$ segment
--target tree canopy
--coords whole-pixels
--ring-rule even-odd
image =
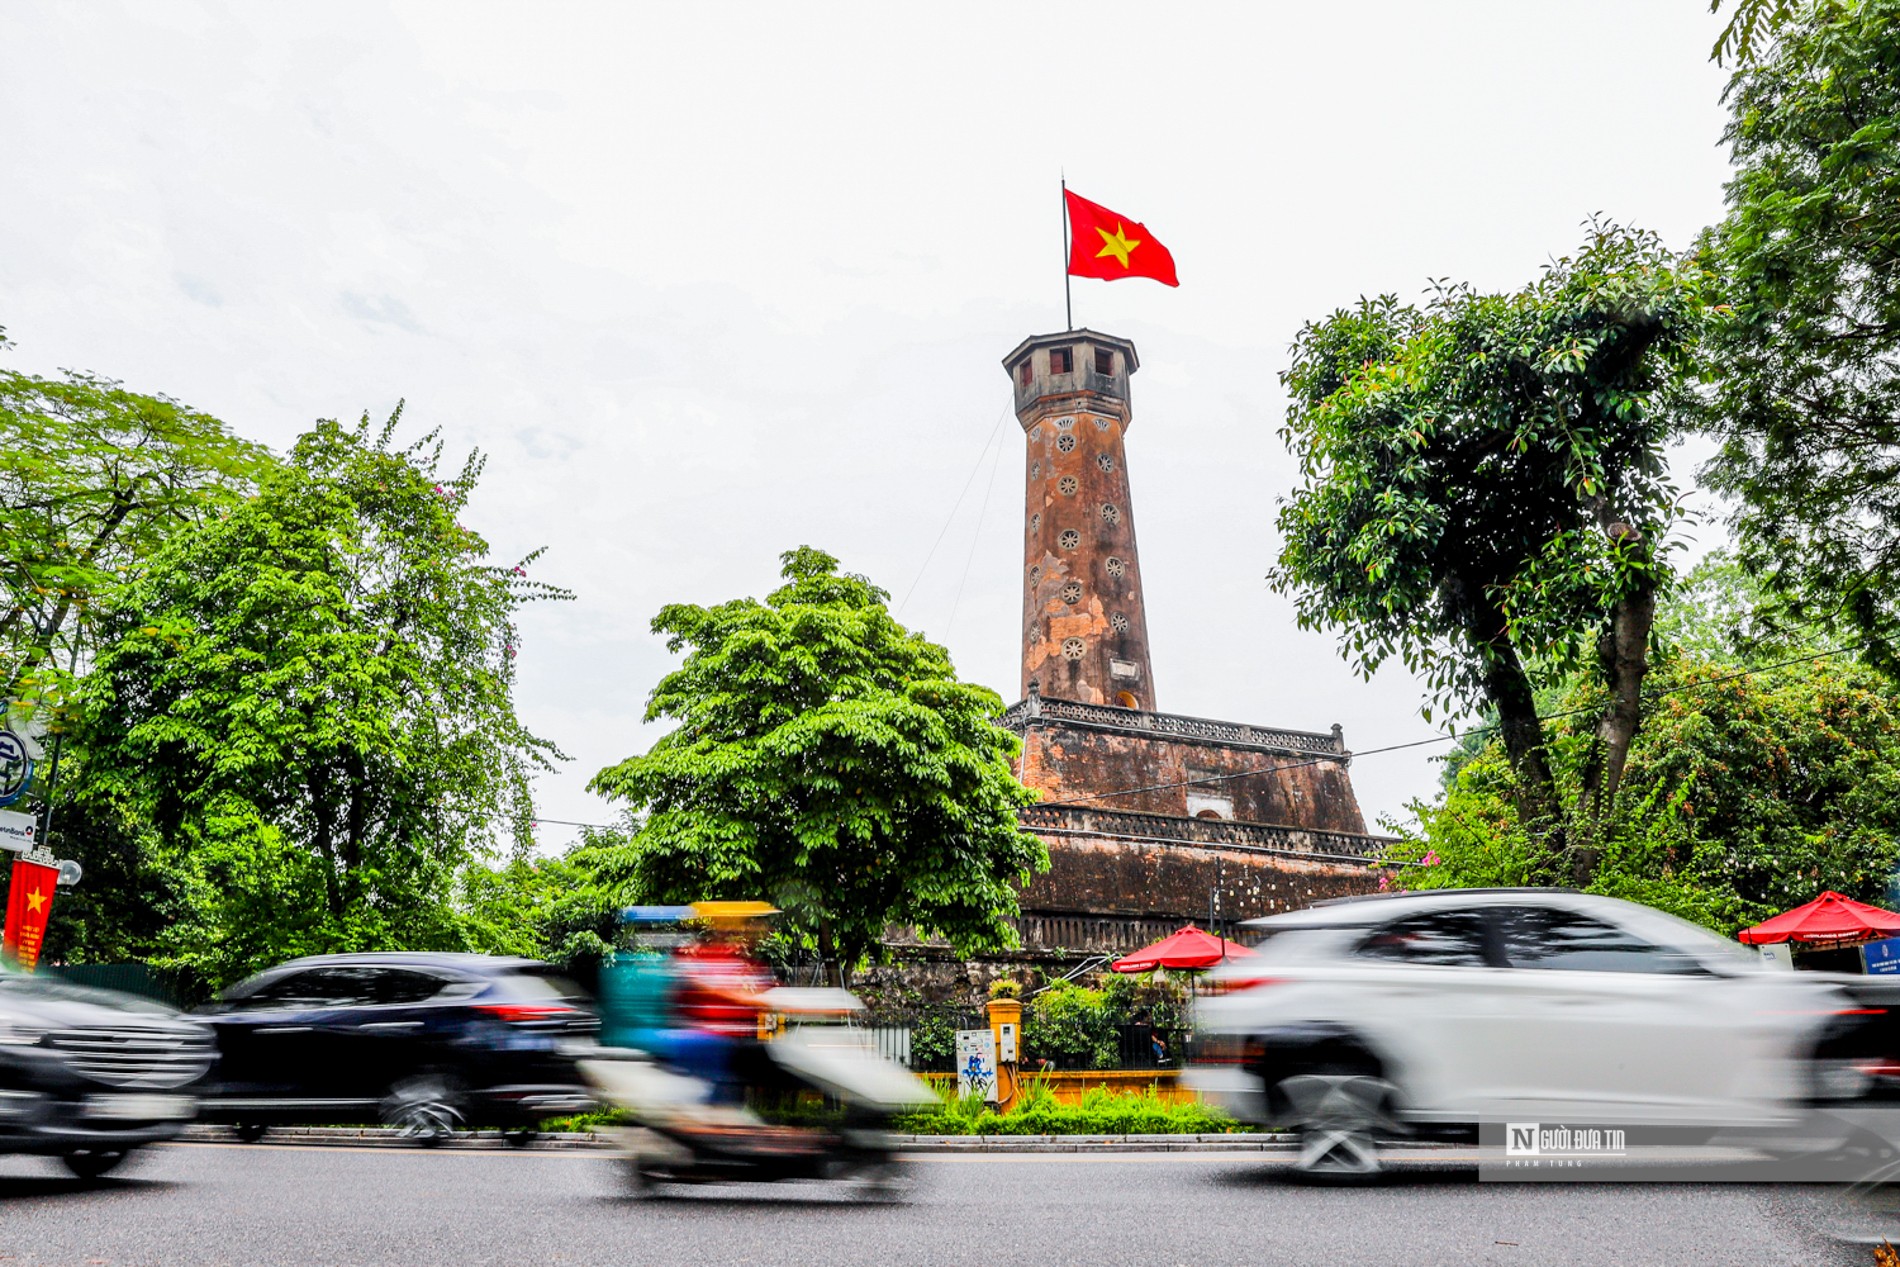
[[[1886,677],[1847,657],[1802,657],[1790,647],[1756,644],[1731,617],[1746,606],[1749,582],[1720,554],[1692,572],[1682,596],[1667,605],[1658,624],[1670,631],[1669,651],[1653,675],[1646,723],[1631,751],[1622,796],[1603,832],[1602,856],[1588,889],[1651,904],[1728,933],[1832,889],[1872,902],[1889,902],[1900,855],[1900,693]],[[1495,740],[1459,768],[1451,785],[1435,803],[1419,803],[1387,881],[1420,888],[1546,883],[1539,846],[1517,811],[1510,762]],[[1587,728],[1566,716],[1550,723],[1554,770],[1561,790],[1574,795],[1589,742]],[[1557,707],[1590,715],[1601,689],[1576,679]]]
[[[1784,20],[1772,45],[1738,71],[1727,91],[1731,114],[1726,134],[1736,173],[1727,187],[1727,215],[1704,235],[1700,251],[1720,284],[1721,318],[1708,329],[1700,422],[1721,437],[1722,449],[1705,474],[1713,486],[1737,499],[1734,525],[1744,563],[1767,576],[1794,619],[1825,622],[1865,646],[1871,661],[1900,676],[1900,0],[1805,4]]]
[[[400,411],[383,426],[318,423],[252,498],[175,532],[116,603],[103,630],[103,646],[82,690],[87,799],[146,825],[177,886],[178,912],[167,934],[174,959],[217,981],[292,954],[347,949],[460,946],[453,892],[458,874],[502,837],[526,838],[528,774],[557,753],[523,727],[513,712],[515,613],[527,601],[565,596],[526,577],[527,560],[510,568],[486,562],[487,544],[458,520],[481,471],[478,457],[446,476],[434,434],[400,448],[393,439]]]
[[[1279,510],[1283,547],[1271,581],[1295,598],[1302,627],[1339,629],[1345,656],[1366,675],[1394,654],[1428,681],[1437,708],[1495,710],[1526,820],[1555,845],[1565,839],[1563,816],[1536,704],[1538,677],[1584,671],[1605,689],[1581,788],[1584,833],[1570,839],[1572,872],[1585,878],[1594,860],[1588,829],[1614,800],[1624,761],[1637,728],[1656,597],[1668,576],[1665,553],[1678,499],[1665,474],[1663,449],[1675,426],[1665,392],[1683,375],[1701,314],[1700,275],[1671,256],[1652,235],[1599,224],[1580,253],[1554,262],[1537,282],[1512,295],[1488,295],[1459,286],[1441,288],[1420,308],[1390,296],[1366,301],[1301,330],[1284,382],[1291,398],[1282,436],[1301,461],[1302,483]]]
[[[645,817],[633,844],[635,884],[651,900],[751,898],[769,900],[834,969],[850,967],[874,953],[887,926],[906,925],[946,937],[962,953],[1012,944],[1017,885],[1048,862],[1042,843],[1017,827],[1017,808],[1034,800],[1010,772],[1017,741],[996,724],[1003,702],[992,690],[958,681],[946,649],[900,626],[887,611],[888,594],[821,551],[805,546],[782,555],[784,585],[762,602],[746,597],[714,606],[670,605],[652,623],[685,663],[657,684],[646,717],[679,723],[646,753],[599,772],[591,786]]]
[[[274,464],[267,450],[234,436],[224,423],[164,396],[135,393],[112,380],[72,371],[52,380],[0,369],[0,695],[43,696],[50,677],[89,657],[101,615],[117,592],[172,534],[236,503]]]

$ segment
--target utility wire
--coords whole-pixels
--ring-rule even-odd
[[[955,516],[968,492],[1009,412],[1006,406],[999,413],[992,431],[982,447],[965,483],[944,524],[912,583],[893,615],[901,615],[954,520]]]
[[[1063,806],[1138,794],[1224,782],[1259,775],[1295,770],[1336,761],[1337,757],[1321,757],[1303,761],[1187,780],[1129,788],[1060,800],[1038,802],[1035,806]],[[1808,656],[1793,658],[1669,688],[1649,697],[1649,702],[1691,690],[1697,690],[1745,677],[1799,664],[1811,663],[1862,649],[1873,639]],[[1378,755],[1460,740],[1468,736],[1486,734],[1501,729],[1501,725],[1490,725],[1424,739],[1351,752],[1351,757]],[[1600,711],[1585,707],[1539,716],[1539,723]]]
[[[952,627],[980,540],[981,531],[985,522],[997,472],[1000,467],[1000,459],[1003,446],[998,443],[985,493],[973,531],[971,545],[966,562],[945,627],[943,636],[946,640]]]

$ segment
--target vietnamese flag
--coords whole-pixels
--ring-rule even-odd
[[[1070,228],[1070,252],[1067,272],[1074,276],[1107,280],[1135,277],[1149,278],[1170,286],[1178,286],[1174,261],[1169,251],[1140,224],[1068,190],[1064,188]]]
[[[59,869],[20,858],[15,861],[12,869],[4,937],[0,942],[0,956],[13,965],[27,972],[33,971],[39,957],[58,881]]]

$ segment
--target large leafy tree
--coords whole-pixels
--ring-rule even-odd
[[[634,882],[653,899],[764,898],[782,908],[790,925],[838,975],[875,952],[884,929],[896,923],[943,935],[964,952],[1012,944],[1017,886],[1048,861],[1041,842],[1017,826],[1017,809],[1034,799],[1010,773],[1016,740],[995,724],[1003,701],[991,690],[958,681],[946,650],[896,623],[886,608],[888,595],[823,552],[802,547],[782,555],[785,584],[762,602],[747,597],[716,606],[668,605],[652,623],[685,662],[655,687],[646,716],[678,722],[651,750],[598,773],[591,786],[646,816],[634,843]]]
[[[168,943],[176,960],[217,981],[289,954],[323,950],[461,945],[456,878],[507,833],[526,840],[528,775],[556,753],[517,720],[512,700],[517,610],[527,601],[564,595],[526,578],[526,566],[489,563],[485,542],[458,520],[480,473],[479,458],[446,475],[435,435],[398,447],[393,416],[382,428],[321,423],[298,439],[285,468],[266,476],[258,495],[170,539],[121,598],[104,631],[107,639],[83,688],[89,798],[143,824],[180,886]]]
[[[1750,577],[1719,555],[1698,568],[1660,618],[1670,652],[1653,675],[1649,717],[1633,748],[1619,805],[1603,831],[1603,855],[1590,889],[1655,905],[1729,933],[1832,888],[1872,902],[1891,901],[1900,852],[1900,693],[1885,676],[1843,657],[1802,657],[1784,645],[1761,642],[1751,609],[1758,593]],[[1525,884],[1538,880],[1539,847],[1515,806],[1514,775],[1502,745],[1494,741],[1465,763],[1437,801],[1413,805],[1417,822],[1395,853],[1388,883],[1424,888]],[[1553,766],[1561,785],[1575,788],[1590,739],[1570,710],[1587,715],[1600,703],[1601,688],[1574,678],[1552,725]]]
[[[1735,75],[1728,92],[1734,176],[1727,188],[1728,215],[1703,237],[1702,252],[1722,285],[1722,319],[1710,324],[1703,421],[1724,441],[1706,476],[1739,501],[1735,521],[1743,562],[1767,575],[1796,619],[1823,621],[1867,645],[1872,661],[1900,675],[1900,0],[1799,5],[1767,48]]]
[[[1514,294],[1490,295],[1459,287],[1439,289],[1422,307],[1371,299],[1302,330],[1283,380],[1291,397],[1283,437],[1300,459],[1303,479],[1277,516],[1284,543],[1272,582],[1295,597],[1302,627],[1339,629],[1346,658],[1367,675],[1394,654],[1429,682],[1433,707],[1491,709],[1513,769],[1524,818],[1583,881],[1595,864],[1594,830],[1614,798],[1641,716],[1641,693],[1676,494],[1666,480],[1663,450],[1673,426],[1662,392],[1680,379],[1701,311],[1696,274],[1680,266],[1652,235],[1599,225],[1582,251],[1552,264],[1536,283]],[[1538,679],[1583,670],[1605,688],[1582,782],[1560,798],[1537,709]]]
[[[198,523],[252,489],[273,463],[266,451],[233,435],[222,422],[169,398],[134,392],[111,380],[72,371],[52,380],[0,369],[0,695],[45,697],[61,675],[88,660],[100,618],[120,589],[172,534]]]

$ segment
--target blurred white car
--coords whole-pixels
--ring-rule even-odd
[[[1881,1011],[1850,995],[1850,977],[1768,970],[1754,952],[1677,918],[1629,902],[1550,890],[1449,890],[1341,901],[1249,922],[1266,937],[1255,956],[1233,960],[1212,975],[1222,993],[1197,1001],[1195,1031],[1216,1062],[1189,1070],[1189,1084],[1244,1121],[1299,1130],[1301,1170],[1350,1175],[1377,1170],[1379,1135],[1466,1137],[1480,1122],[1567,1121],[1631,1126],[1770,1127],[1790,1122],[1813,1099],[1858,1095],[1882,1072],[1844,1033],[1865,1029],[1862,1016]]]

